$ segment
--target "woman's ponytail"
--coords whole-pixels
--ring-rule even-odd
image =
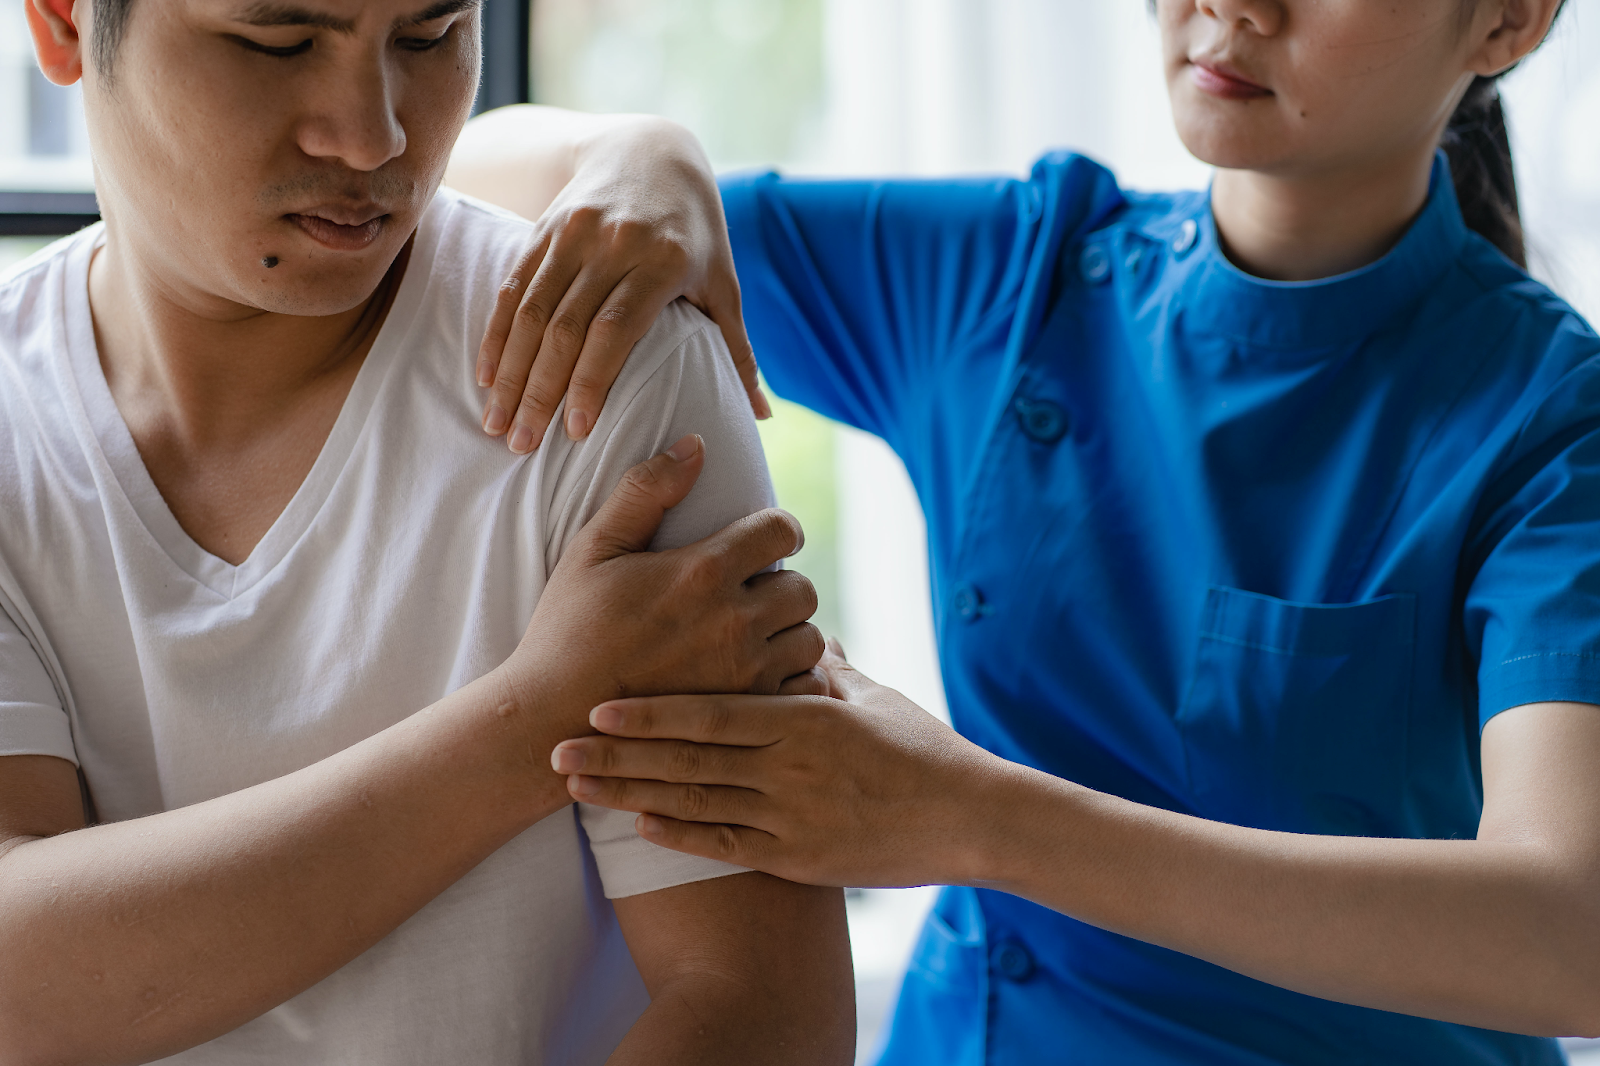
[[[1450,163],[1453,182],[1464,221],[1469,228],[1486,238],[1518,266],[1527,269],[1526,252],[1509,137],[1497,81],[1513,67],[1491,77],[1476,76],[1450,119],[1440,143]],[[1469,14],[1479,0],[1465,0],[1464,12]],[[1558,2],[1552,25],[1567,1]]]
[[[1448,122],[1441,144],[1449,160],[1454,186],[1464,221],[1468,227],[1483,236],[1519,266],[1526,268],[1526,256],[1510,145],[1496,77],[1476,77]]]

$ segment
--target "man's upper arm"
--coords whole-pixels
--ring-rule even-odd
[[[842,891],[796,884],[754,872],[656,891],[615,901],[617,915],[632,955],[654,1000],[670,990],[707,1023],[707,1034],[719,1048],[746,1052],[758,1061],[851,1062],[855,1034],[853,977]]]
[[[52,836],[80,828],[86,824],[76,768],[70,762],[51,756],[0,756],[0,858],[21,839]]]

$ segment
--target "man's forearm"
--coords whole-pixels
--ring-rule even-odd
[[[343,752],[282,778],[187,808],[15,844],[0,857],[0,1058],[13,1066],[36,1062],[143,1061],[180,1050],[229,1031],[309,987],[371,946],[522,829],[565,804],[556,778],[538,771],[547,757],[537,724],[501,697],[504,689],[492,675]]]
[[[1323,998],[1480,1026],[1541,1035],[1567,1035],[1600,1027],[1600,1011],[1593,1007],[1600,984],[1600,910],[1581,870],[1552,847],[1507,840],[1409,840],[1295,835],[1248,829],[1167,812],[1108,796],[1018,766],[1007,785],[990,791],[973,816],[985,827],[982,843],[949,879],[1008,891],[1102,927],[1203,958],[1262,980]]]

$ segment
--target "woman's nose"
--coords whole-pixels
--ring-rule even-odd
[[[1280,32],[1286,18],[1286,12],[1282,0],[1195,0],[1197,9],[1201,14],[1227,24],[1234,29],[1247,30],[1259,36],[1270,37]]]

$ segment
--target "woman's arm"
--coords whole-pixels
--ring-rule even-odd
[[[528,452],[536,446],[570,382],[565,428],[574,440],[587,435],[631,350],[666,306],[682,296],[719,325],[758,418],[771,414],[758,385],[754,356],[744,328],[739,290],[716,180],[694,135],[667,120],[643,115],[592,115],[533,105],[518,105],[484,113],[468,123],[457,143],[444,181],[450,186],[538,221],[524,254],[503,287],[477,359],[477,382],[492,389],[485,408],[485,429],[493,435],[507,434],[513,451]]]
[[[747,873],[698,882],[614,901],[618,918],[651,996],[651,1005],[609,1060],[610,1066],[697,1066],[721,1063],[817,1066],[853,1061],[855,1022],[852,969],[841,891],[800,885],[758,873]]]
[[[1287,988],[1330,999],[1482,1027],[1543,1035],[1600,1034],[1600,730],[1600,706],[1553,703],[1522,706],[1492,718],[1483,735],[1484,811],[1477,840],[1422,840],[1308,836],[1248,829],[1140,806],[1000,759],[972,745],[889,689],[878,687],[833,658],[828,669],[843,700],[688,697],[618,702],[598,708],[590,720],[608,736],[564,742],[553,756],[574,794],[589,802],[656,814],[641,819],[641,833],[658,843],[817,884],[965,884],[1011,892],[1095,925],[1187,953]]]

